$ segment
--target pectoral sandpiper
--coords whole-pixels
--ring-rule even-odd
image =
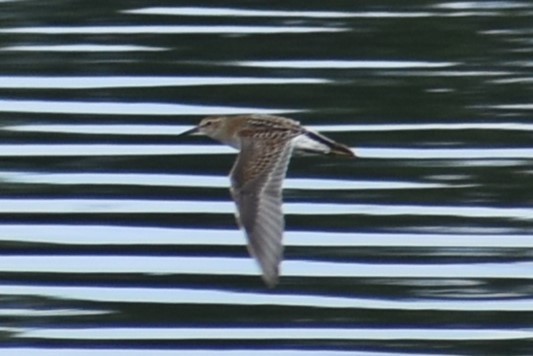
[[[204,134],[216,140],[240,150],[239,154],[230,174],[231,184],[231,194],[237,206],[237,222],[246,234],[249,252],[258,262],[261,268],[263,280],[271,288],[277,284],[279,276],[279,268],[283,254],[282,238],[284,227],[284,219],[282,211],[282,185],[293,150],[314,153],[355,157],[351,149],[309,129],[302,127],[298,121],[282,117],[265,115],[244,115],[242,116],[224,116],[208,117],[202,120],[198,126],[181,134]]]

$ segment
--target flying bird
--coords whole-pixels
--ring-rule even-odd
[[[249,254],[256,259],[262,271],[262,277],[267,286],[273,287],[278,283],[280,266],[283,255],[282,239],[284,228],[284,219],[282,211],[282,184],[285,177],[290,158],[293,152],[301,152],[350,157],[356,157],[351,149],[303,126],[297,121],[285,117],[265,115],[243,115],[239,116],[216,116],[204,118],[196,127],[181,134],[202,134],[240,150],[230,174],[231,186],[230,190],[237,207],[237,223],[244,231],[247,238]]]

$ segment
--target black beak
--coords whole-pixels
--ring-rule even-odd
[[[189,135],[192,135],[199,134],[199,127],[197,126],[193,128],[185,131],[179,134],[178,137]]]

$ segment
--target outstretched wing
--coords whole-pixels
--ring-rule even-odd
[[[271,288],[277,284],[279,273],[279,267],[283,254],[282,238],[284,227],[284,219],[282,211],[282,182],[285,177],[292,149],[291,137],[287,137],[276,140],[265,140],[249,137],[242,137],[240,153],[231,172],[231,192],[237,207],[239,224],[245,231],[247,237],[249,252],[258,262],[262,270],[265,283]]]

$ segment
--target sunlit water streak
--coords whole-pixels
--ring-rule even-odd
[[[212,328],[207,329],[193,328],[91,328],[75,329],[57,328],[49,329],[21,330],[18,337],[55,339],[98,340],[134,340],[143,339],[162,340],[166,339],[177,340],[183,339],[190,340],[209,340],[214,339],[221,340],[285,340],[289,339],[302,340],[466,340],[470,341],[483,340],[505,340],[524,339],[533,337],[533,331],[521,330],[491,329],[453,329],[405,328],[401,329],[389,328],[378,328],[374,329],[366,328],[318,328],[270,327],[258,328],[248,327],[244,328],[238,327]]]
[[[109,88],[130,88],[182,86],[235,85],[248,85],[252,84],[259,85],[282,84],[321,84],[330,82],[326,79],[306,78],[272,78],[250,77],[224,77],[220,76],[216,77],[168,76],[0,76],[0,88],[25,89],[86,89]],[[152,125],[144,125],[149,127]]]
[[[145,356],[148,354],[152,356],[176,356],[176,349],[170,350],[153,349],[146,346],[142,350],[130,349],[123,349],[98,347],[97,349],[53,348],[48,347],[46,348],[0,348],[0,355],[12,356],[15,353],[22,355],[55,356],[92,356],[96,355],[103,356]],[[300,350],[277,348],[274,350],[255,350],[251,349],[243,350],[216,350],[216,355],[223,356],[317,356],[413,356],[411,354],[392,352],[394,353],[367,351],[362,352],[356,351],[323,350]],[[194,350],[186,349],[179,349],[179,356],[204,356],[208,354],[213,354],[213,348],[199,348]],[[444,356],[444,354],[432,354],[432,356]]]
[[[247,305],[251,306],[268,305],[328,308],[349,308],[377,310],[433,310],[456,311],[527,311],[532,308],[533,302],[531,298],[519,299],[512,296],[508,298],[490,299],[477,298],[473,300],[465,299],[426,299],[420,298],[403,300],[397,299],[345,297],[317,295],[302,293],[293,294],[281,293],[248,292],[230,291],[215,289],[163,288],[135,287],[69,286],[37,285],[16,285],[2,284],[2,290],[4,295],[21,296],[39,295],[53,299],[97,302],[148,303],[155,303],[223,305]],[[454,281],[470,282],[470,280],[457,277]]]
[[[234,210],[233,202],[227,201],[162,200],[152,199],[70,199],[53,198],[55,199],[0,199],[0,213],[46,213],[51,214],[80,213],[85,214],[108,213],[140,213],[144,214],[153,213],[190,213],[233,214]],[[373,204],[298,203],[288,202],[284,204],[284,209],[287,214],[302,215],[358,215],[381,216],[400,216],[404,215],[419,216],[451,216],[467,218],[477,218],[492,219],[497,218],[528,221],[533,219],[533,207],[498,207],[476,206],[397,205]]]
[[[0,127],[0,130],[4,130],[24,132],[52,132],[102,135],[100,134],[121,135],[178,135],[190,128],[192,126],[176,125],[115,124],[102,124],[98,125],[82,124],[25,124],[21,125],[9,125]],[[433,123],[411,124],[370,124],[308,125],[309,128],[322,132],[378,132],[401,131],[420,131],[433,130],[446,131],[479,130],[518,131],[533,131],[533,124],[517,122],[507,122],[486,123],[482,122],[476,123]],[[91,83],[72,83],[71,88],[83,86],[91,87]],[[119,85],[126,87],[137,85],[123,81]],[[192,80],[193,82],[186,85],[210,85]],[[43,88],[52,88],[54,83],[43,83]],[[165,79],[157,84],[165,86]],[[236,79],[232,84],[238,84],[240,79]],[[144,83],[140,85],[149,87],[150,83]],[[105,83],[100,82],[101,86],[105,87]],[[39,80],[36,85],[39,89]],[[110,83],[109,88],[115,85]]]
[[[230,17],[252,17],[322,19],[340,19],[359,18],[368,19],[411,18],[446,17],[485,17],[502,16],[501,10],[511,10],[532,8],[526,3],[515,3],[506,1],[498,2],[502,4],[491,4],[496,2],[495,1],[485,2],[465,2],[445,3],[427,6],[423,9],[432,11],[364,11],[360,12],[348,11],[343,12],[325,11],[302,11],[298,9],[293,11],[231,8],[191,7],[149,7],[122,11],[125,13],[143,15],[180,16]]]
[[[47,256],[10,256],[2,256],[0,263],[0,271],[4,273],[10,272],[29,273],[107,273],[187,274],[194,275],[258,275],[258,268],[252,258],[198,257],[167,257],[159,256],[155,257],[139,256],[59,256],[55,255]],[[533,267],[533,262],[474,263],[426,264],[399,264],[391,263],[385,264],[363,263],[326,262],[299,260],[285,260],[282,265],[283,275],[289,277],[324,277],[377,278],[512,278],[533,279],[531,271]]]
[[[533,83],[533,77],[518,77],[520,78],[516,78],[496,79],[488,81],[492,84],[518,84],[523,83],[528,84]]]
[[[220,188],[229,186],[229,180],[227,176],[220,177],[196,175],[172,174],[147,174],[125,173],[51,173],[29,172],[0,172],[0,181],[15,183],[36,184],[75,185],[79,184],[102,185],[127,185],[181,187],[198,187],[211,188],[216,187]],[[402,189],[424,189],[448,187],[449,184],[435,183],[389,181],[365,181],[330,179],[322,178],[318,179],[306,178],[287,178],[284,182],[284,187],[290,189],[323,190],[379,190]],[[456,188],[464,188],[466,185],[455,185]]]
[[[95,315],[112,314],[108,311],[102,311],[83,309],[78,310],[74,309],[34,309],[26,308],[28,309],[16,308],[0,308],[0,317],[21,317],[25,318],[30,317],[70,316],[82,316]]]
[[[217,229],[199,229],[148,227],[136,227],[105,225],[72,225],[26,224],[22,225],[2,224],[0,228],[0,241],[46,243],[76,245],[159,245],[189,245],[244,246],[246,242],[243,233],[236,228],[231,230]],[[385,233],[305,231],[293,231],[289,230],[284,233],[284,245],[289,246],[341,247],[404,247],[503,248],[533,248],[533,237],[526,234],[492,234],[406,233]],[[145,237],[150,236],[149,242]]]
[[[513,75],[513,72],[508,71],[496,70],[461,70],[442,70],[420,71],[406,71],[400,72],[398,71],[394,73],[395,76],[412,77],[426,77],[430,78],[435,77],[456,77],[460,78],[475,77],[485,77],[506,76]],[[389,75],[391,74],[383,73],[382,76]],[[443,90],[451,90],[446,88]]]
[[[517,9],[532,8],[531,4],[526,2],[520,1],[445,1],[447,2],[442,2],[432,6],[432,7],[441,9],[462,10],[484,10],[489,9],[502,10]]]
[[[427,17],[435,15],[429,12],[417,12],[407,11],[403,12],[385,11],[379,12],[375,11],[355,12],[314,11],[304,11],[258,10],[229,8],[195,7],[149,7],[145,8],[122,11],[125,13],[144,15],[184,16],[202,16],[225,17],[247,17],[302,18],[332,19],[353,18],[414,18]]]
[[[533,110],[533,104],[529,103],[525,103],[523,104],[517,103],[519,104],[503,104],[486,106],[489,108],[503,110]]]
[[[19,156],[45,156],[49,157],[58,156],[120,156],[137,155],[148,156],[155,155],[159,156],[168,155],[234,154],[238,151],[223,145],[176,145],[162,144],[158,145],[148,144],[30,144],[20,145],[0,144],[0,157]],[[510,165],[522,164],[519,160],[527,160],[533,157],[533,148],[452,148],[448,149],[426,148],[377,148],[355,147],[358,157],[369,159],[405,159],[424,160],[435,159],[465,161],[472,160],[489,160],[497,165],[497,159],[513,159],[516,161],[503,162]]]
[[[33,52],[150,52],[167,50],[165,48],[157,47],[140,46],[132,45],[107,45],[85,44],[73,44],[71,45],[48,45],[50,46],[39,45],[11,46],[0,48],[0,51],[10,51]]]
[[[113,115],[127,115],[131,116],[150,115],[164,115],[168,116],[181,115],[214,115],[259,113],[267,114],[283,112],[292,112],[300,110],[289,110],[253,108],[222,106],[193,105],[165,103],[137,102],[107,102],[73,101],[33,100],[18,100],[0,99],[0,112],[39,113],[74,114]]]
[[[347,69],[351,68],[368,69],[403,69],[426,68],[440,68],[457,66],[459,63],[449,62],[434,62],[412,61],[397,61],[375,60],[306,60],[302,61],[296,60],[285,60],[283,61],[244,61],[236,62],[237,65],[242,66],[273,68],[322,69],[332,68],[337,69]]]
[[[133,25],[111,26],[60,26],[38,27],[0,28],[0,33],[15,34],[47,34],[51,35],[66,34],[125,34],[134,35],[151,33],[152,34],[256,34],[291,34],[317,33],[338,32],[347,31],[347,28],[333,27],[287,26],[222,26],[204,25],[200,26],[158,25],[147,25],[137,26]]]

